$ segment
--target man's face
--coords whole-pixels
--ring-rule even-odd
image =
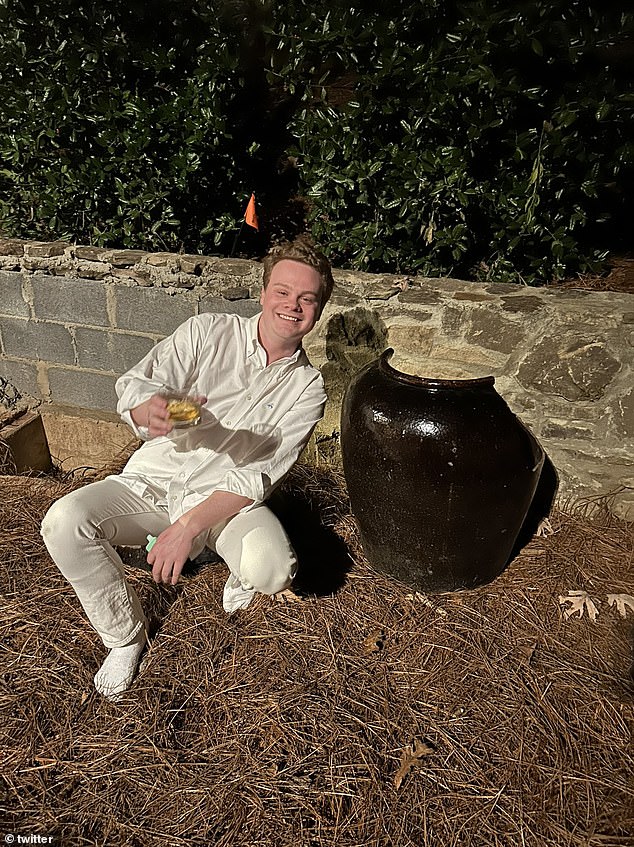
[[[262,289],[260,300],[263,309],[260,321],[260,330],[263,342],[299,346],[302,339],[314,326],[320,314],[321,309],[322,287],[320,274],[313,268],[298,261],[285,259],[278,262],[273,268],[267,287]]]

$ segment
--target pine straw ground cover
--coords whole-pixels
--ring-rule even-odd
[[[113,704],[95,695],[90,682],[105,653],[83,616],[74,595],[48,559],[39,535],[39,522],[50,502],[83,480],[1,477],[0,565],[5,596],[1,614],[3,665],[1,752],[5,795],[0,832],[52,835],[61,845],[220,845],[228,847],[336,847],[494,845],[509,847],[614,847],[634,844],[634,782],[632,658],[633,617],[622,618],[605,600],[608,593],[633,593],[631,527],[599,512],[590,517],[578,512],[552,514],[552,533],[534,539],[494,583],[473,591],[426,598],[372,571],[363,559],[341,480],[331,472],[299,467],[287,483],[298,509],[312,505],[312,526],[302,525],[304,571],[298,587],[302,600],[260,598],[248,609],[227,618],[220,605],[225,566],[213,563],[175,588],[157,587],[145,571],[131,571],[131,577],[158,630],[133,688]],[[563,616],[558,597],[576,589],[587,591],[600,611],[595,621]],[[304,519],[291,509],[291,524]]]

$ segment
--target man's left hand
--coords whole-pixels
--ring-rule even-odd
[[[154,582],[175,585],[178,581],[183,567],[188,558],[192,548],[193,538],[187,528],[177,521],[161,533],[147,557],[147,561],[151,566]]]

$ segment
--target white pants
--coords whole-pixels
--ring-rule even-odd
[[[171,524],[167,510],[143,499],[116,478],[111,477],[80,488],[63,497],[51,506],[42,523],[41,534],[54,562],[73,587],[92,625],[108,648],[123,646],[131,642],[147,623],[136,593],[125,579],[123,563],[112,545],[129,546],[145,545],[148,533],[157,536]],[[297,567],[296,555],[284,530],[275,515],[263,504],[232,518],[221,527],[210,529],[206,544],[218,553],[245,588],[254,588],[263,594],[275,594],[289,586]]]

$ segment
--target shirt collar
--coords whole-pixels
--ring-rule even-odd
[[[251,350],[248,357],[257,355],[265,367],[267,358],[265,350],[259,341],[258,334],[258,325],[261,313],[261,311],[249,319],[249,329]],[[291,364],[297,362],[299,358],[304,352],[301,343],[297,350],[290,356],[279,360],[275,363],[284,363]]]

